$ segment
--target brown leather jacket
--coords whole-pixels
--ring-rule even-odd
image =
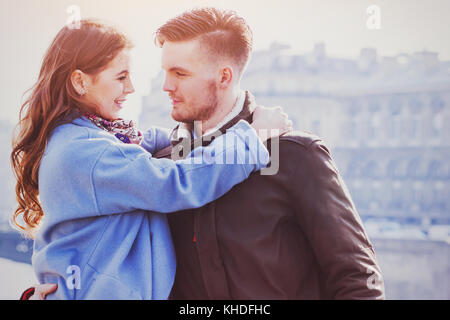
[[[171,299],[384,299],[384,286],[380,270],[376,261],[375,253],[345,185],[324,143],[314,135],[299,132],[281,138],[279,144],[279,172],[274,175],[262,175],[258,172],[217,200],[199,209],[187,210],[168,215],[177,257],[177,271],[174,285],[171,295]],[[234,120],[221,128],[222,133],[238,120],[244,118],[251,122],[251,111],[252,97],[247,93],[244,109]],[[170,147],[159,152],[156,157],[171,157]]]

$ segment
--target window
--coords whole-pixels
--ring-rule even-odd
[[[392,97],[389,103],[390,120],[389,123],[389,129],[388,131],[391,139],[398,140],[401,138],[402,116],[402,105],[400,99],[397,97]]]
[[[399,97],[395,96],[391,98],[389,102],[389,109],[392,116],[396,116],[401,114],[402,108],[402,103]]]
[[[402,160],[398,159],[394,159],[389,162],[387,166],[387,177],[395,179],[407,177],[406,176],[405,164]]]
[[[350,141],[356,140],[358,138],[357,133],[357,121],[353,119],[348,119],[344,121],[343,120],[341,129],[342,135],[344,139],[348,139]]]
[[[417,178],[424,178],[426,173],[425,173],[421,164],[422,164],[421,160],[418,158],[416,158],[409,161],[407,167],[407,175],[408,177]]]
[[[428,170],[428,177],[432,179],[440,179],[447,178],[448,176],[448,171],[446,167],[442,162],[437,160],[433,160],[429,165]]]
[[[348,102],[347,112],[350,117],[352,117],[356,116],[361,112],[362,108],[362,107],[359,101],[355,99],[353,99]]]
[[[423,110],[423,104],[419,97],[412,97],[409,101],[409,107],[411,114],[420,114]]]
[[[445,106],[445,102],[444,101],[440,96],[436,95],[437,96],[432,97],[431,102],[432,112],[435,113],[439,113],[443,110]]]
[[[382,171],[379,165],[376,161],[370,161],[365,165],[363,173],[362,174],[366,177],[374,179],[375,178],[380,178],[382,175]]]
[[[401,183],[397,182],[394,182],[392,186],[391,191],[391,195],[390,200],[388,204],[388,207],[390,210],[397,211],[401,210],[403,206],[403,187]]]

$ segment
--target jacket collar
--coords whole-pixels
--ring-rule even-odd
[[[198,137],[196,140],[193,136],[192,124],[181,123],[174,128],[172,132],[170,137],[172,146],[175,146],[182,142],[185,139],[189,139],[191,142],[191,146],[195,146],[200,145],[204,146],[209,144],[214,138],[223,134],[230,128],[238,122],[243,119],[250,123],[253,121],[253,112],[256,107],[255,97],[249,91],[245,91],[245,98],[243,107],[241,112],[235,117],[221,127],[217,130],[205,136]]]
[[[79,126],[87,127],[98,130],[103,130],[98,127],[84,115],[81,115],[73,120],[72,123]]]

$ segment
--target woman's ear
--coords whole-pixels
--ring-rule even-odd
[[[81,96],[83,96],[87,91],[86,92],[85,81],[85,74],[81,71],[77,69],[78,70],[73,71],[71,75],[71,82],[77,93]]]

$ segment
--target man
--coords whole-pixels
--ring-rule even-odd
[[[380,270],[377,264],[374,251],[348,192],[324,143],[314,135],[297,132],[271,143],[273,174],[254,174],[223,197],[199,209],[173,213],[168,215],[177,256],[177,271],[171,299],[384,299],[384,286]],[[215,136],[220,135],[240,119],[251,121],[255,103],[251,94],[240,89],[240,80],[250,57],[252,46],[252,33],[245,20],[233,12],[209,8],[203,8],[186,12],[164,24],[156,32],[156,42],[162,49],[162,66],[166,73],[163,90],[169,93],[173,107],[171,116],[181,124],[171,133],[172,145],[156,154],[156,156],[177,159],[186,155],[196,146],[209,143]]]
[[[177,256],[177,273],[171,297],[177,299],[384,299],[384,287],[373,249],[346,188],[325,145],[318,137],[303,133],[280,137],[278,155],[278,172],[273,175],[255,174],[246,181],[236,186],[226,195],[203,208],[170,214],[169,220]],[[239,84],[252,49],[252,33],[245,20],[233,13],[208,7],[183,13],[160,27],[156,34],[156,42],[162,47],[162,66],[166,73],[163,90],[169,93],[173,105],[172,118],[182,123],[172,133],[172,147],[158,152],[157,157],[178,157],[182,148],[198,146],[198,138],[204,143],[210,140],[209,136],[220,134],[241,118],[251,120],[251,112],[254,101],[249,93],[242,93]],[[183,134],[186,128],[191,135],[183,138]],[[193,121],[202,125],[200,129],[192,125]]]

